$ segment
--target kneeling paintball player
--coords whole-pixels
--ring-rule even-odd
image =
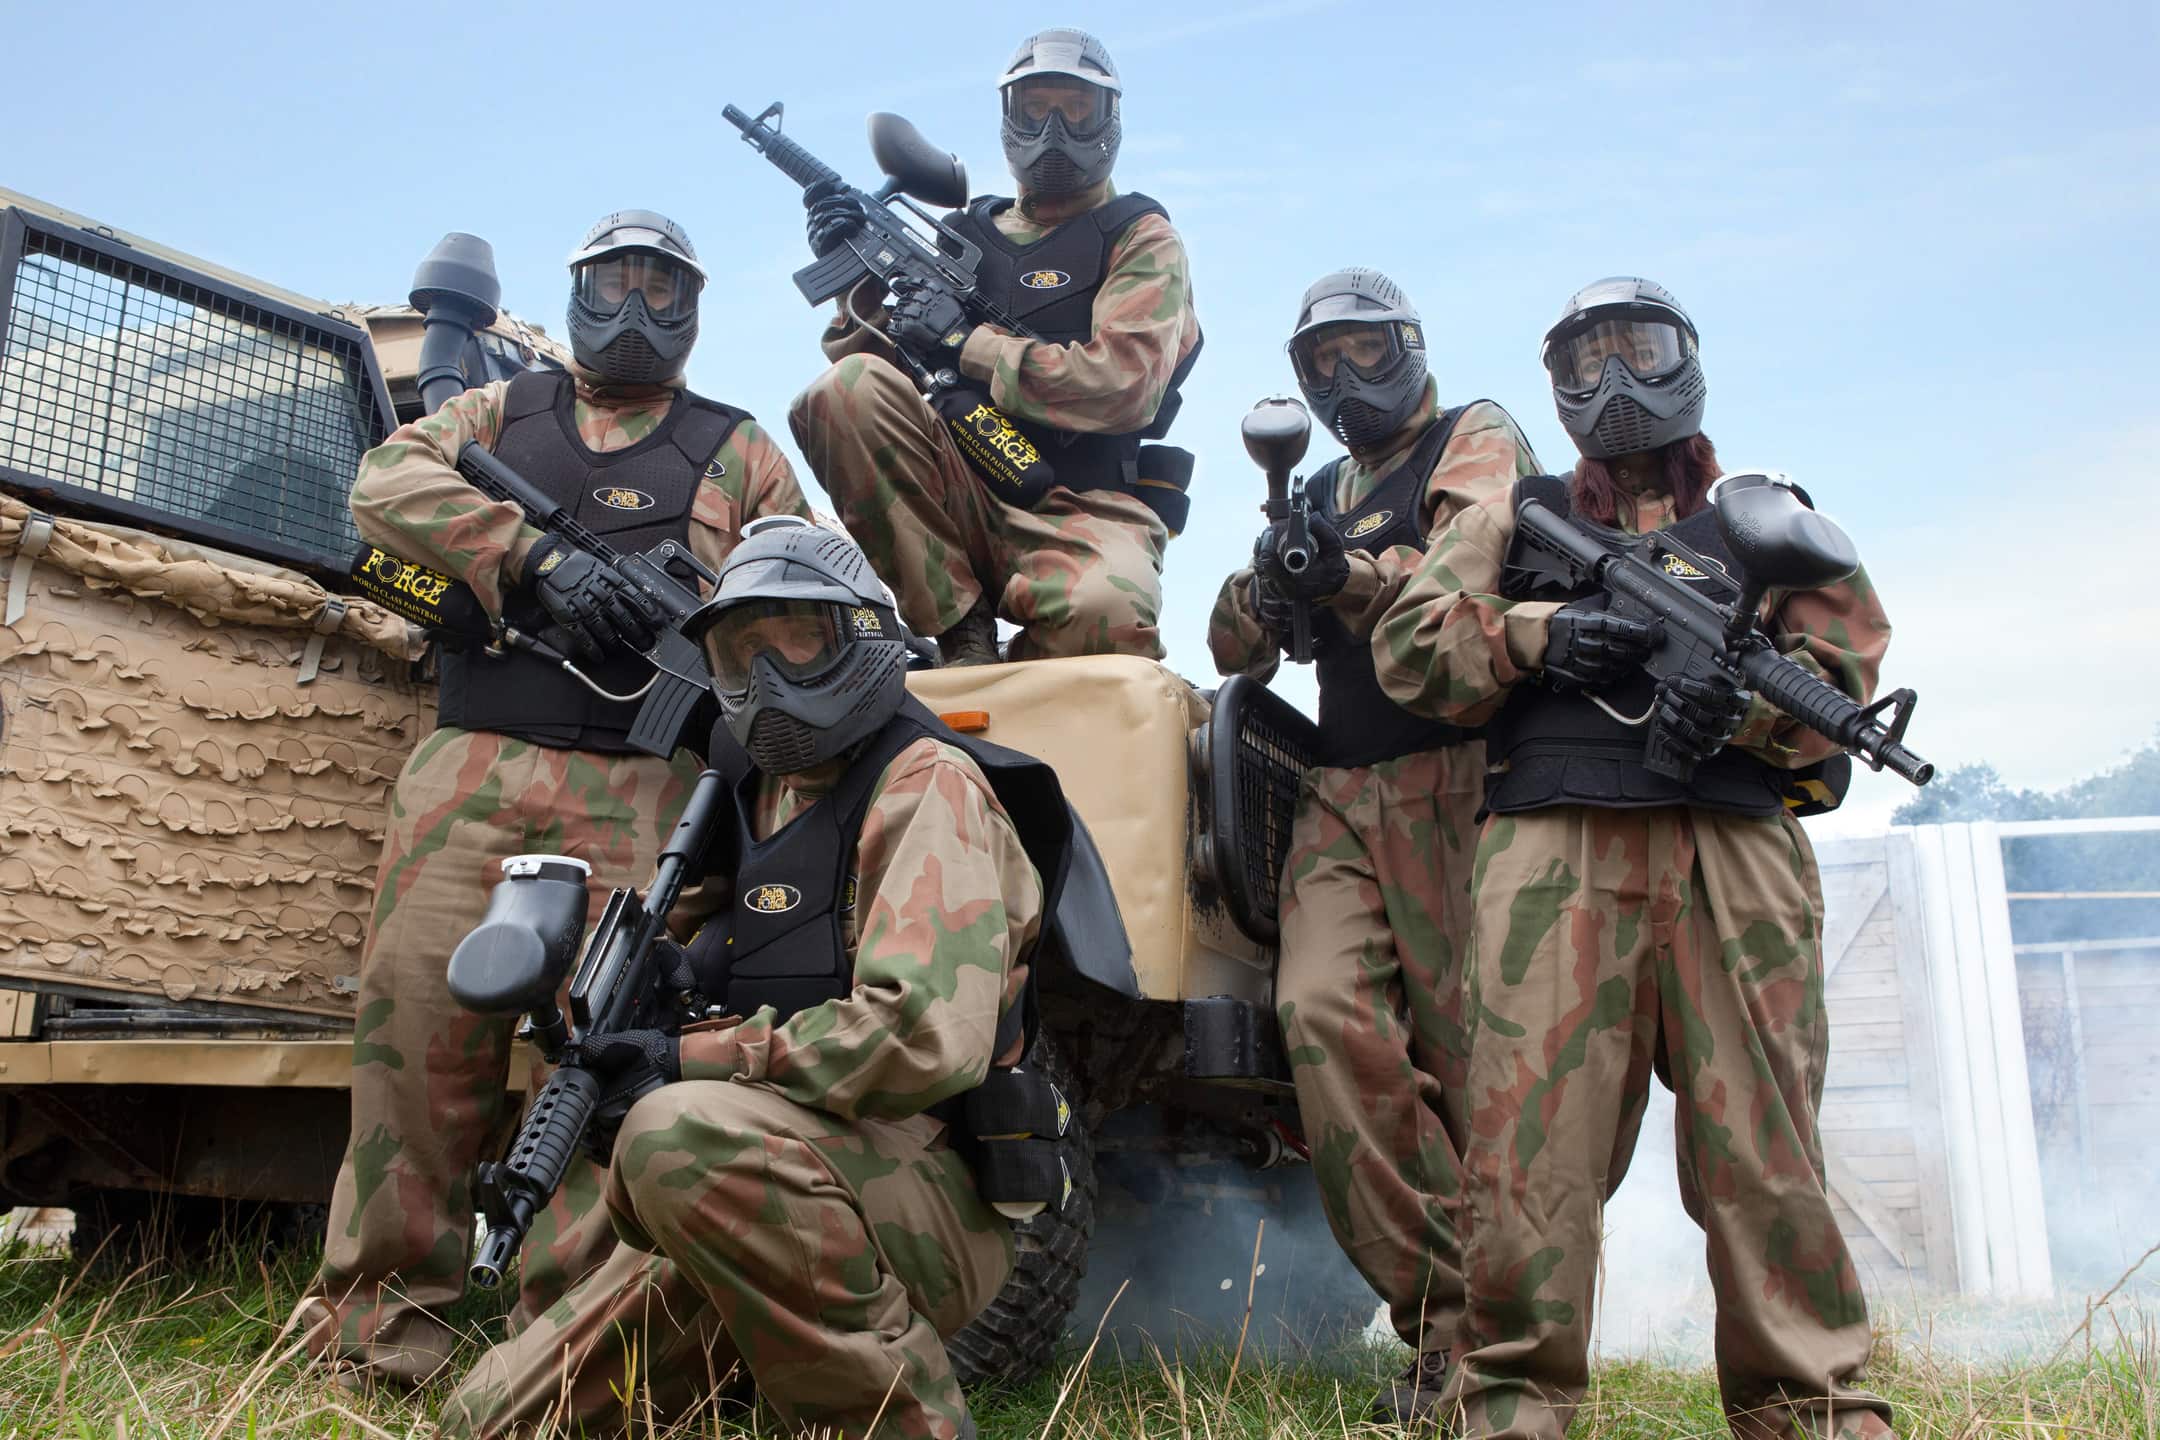
[[[1283,569],[1274,525],[1256,543],[1254,565],[1227,580],[1211,617],[1210,646],[1219,670],[1267,679],[1290,644],[1289,607],[1310,605],[1319,685],[1320,758],[1301,791],[1282,887],[1277,1003],[1325,1211],[1338,1243],[1388,1306],[1397,1334],[1417,1352],[1405,1373],[1374,1402],[1375,1419],[1410,1424],[1437,1402],[1463,1299],[1455,1219],[1464,1129],[1460,966],[1469,923],[1470,859],[1485,751],[1474,730],[1410,714],[1381,693],[1374,673],[1370,632],[1430,544],[1463,507],[1503,493],[1540,466],[1512,419],[1491,400],[1443,408],[1427,368],[1423,323],[1399,287],[1379,271],[1356,267],[1325,276],[1306,292],[1288,348],[1300,388],[1315,414],[1351,451],[1308,481],[1313,563],[1294,576]]]
[[[525,650],[444,652],[438,729],[420,741],[394,787],[356,1007],[351,1140],[336,1183],[309,1344],[313,1352],[395,1384],[419,1384],[442,1368],[455,1336],[437,1312],[464,1293],[475,1206],[469,1178],[503,1113],[512,1023],[463,1011],[445,988],[449,948],[483,916],[502,858],[542,849],[578,857],[608,881],[648,871],[686,802],[699,767],[687,749],[664,761],[627,743],[638,704],[609,702]],[[572,371],[537,370],[467,391],[393,434],[364,458],[351,495],[357,528],[368,542],[466,582],[489,612],[532,634],[550,630],[611,693],[635,692],[654,670],[642,657],[660,617],[643,595],[592,556],[532,527],[516,504],[488,499],[457,472],[458,452],[475,440],[620,549],[643,549],[673,537],[712,569],[724,562],[749,518],[809,513],[783,453],[745,412],[692,395],[682,384],[705,274],[680,226],[650,211],[623,211],[601,219],[570,258]],[[568,1244],[569,1216],[598,1202],[598,1176],[572,1175],[528,1253],[514,1326],[537,1314],[601,1254]]]
[[[1862,1290],[1827,1196],[1817,1116],[1828,1037],[1823,1000],[1821,883],[1809,842],[1789,810],[1807,789],[1797,782],[1836,747],[1720,672],[1654,681],[1642,669],[1659,636],[1610,606],[1608,592],[1557,576],[1521,519],[1535,501],[1611,550],[1624,537],[1665,530],[1708,568],[1666,554],[1662,575],[1706,593],[1739,570],[1707,498],[1719,464],[1700,424],[1705,392],[1696,327],[1662,286],[1617,277],[1577,293],[1542,348],[1561,420],[1583,456],[1570,478],[1534,477],[1457,515],[1377,629],[1374,651],[1381,686],[1409,710],[1455,724],[1484,724],[1489,771],[1467,966],[1468,1064],[1462,1248],[1468,1300],[1441,1412],[1460,1434],[1550,1439],[1564,1434],[1585,1386],[1604,1201],[1626,1170],[1654,1071],[1675,1093],[1682,1202],[1706,1233],[1720,1388],[1731,1431],[1745,1440],[1795,1436],[1889,1436],[1889,1406],[1860,1387],[1872,1339]],[[1844,581],[1765,597],[1758,621],[1778,651],[1858,702],[1871,695],[1890,629],[1864,572]],[[1648,763],[1645,734],[1662,734],[1658,770]]]
[[[1013,1264],[1013,1236],[976,1164],[966,1118],[1024,1051],[1027,967],[1055,905],[995,788],[1001,767],[1035,763],[956,735],[905,694],[898,619],[862,552],[836,531],[776,520],[754,528],[722,571],[715,636],[724,746],[739,743],[751,764],[714,827],[715,873],[732,879],[732,899],[688,946],[702,994],[731,1019],[585,1040],[588,1064],[613,1080],[586,1140],[612,1152],[602,1218],[626,1242],[546,1316],[481,1359],[444,1411],[451,1433],[493,1437],[553,1416],[571,1427],[642,1423],[648,1412],[673,1419],[695,1412],[739,1363],[786,1426],[944,1440],[975,1433],[942,1343],[997,1295]]]
[[[1121,78],[1101,42],[1077,30],[1043,31],[1020,45],[1000,79],[1004,148],[1019,198],[980,197],[944,221],[981,249],[980,290],[1039,339],[972,322],[952,300],[925,292],[896,297],[880,332],[858,321],[882,296],[847,294],[821,343],[834,364],[792,404],[790,425],[813,471],[898,598],[902,615],[918,634],[937,637],[944,664],[994,662],[999,614],[1021,627],[1012,659],[1116,652],[1160,659],[1161,572],[1168,538],[1183,522],[1190,455],[1148,442],[1167,431],[1200,342],[1184,247],[1161,204],[1137,193],[1117,195],[1109,178],[1121,144]],[[1055,477],[1042,493],[994,493],[911,378],[888,358],[895,345],[930,373],[950,369],[981,387]],[[862,211],[851,196],[807,191],[809,245],[823,257],[860,228]]]

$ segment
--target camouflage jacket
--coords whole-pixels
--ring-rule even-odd
[[[1490,719],[1513,684],[1542,668],[1549,618],[1560,606],[1552,602],[1514,602],[1498,596],[1502,566],[1514,532],[1512,493],[1492,496],[1460,512],[1381,620],[1374,637],[1375,663],[1384,691],[1410,711],[1469,726]],[[1890,635],[1890,624],[1864,568],[1842,583],[1816,591],[1769,593],[1763,611],[1780,649],[1810,672],[1864,703],[1872,696]],[[1836,747],[1756,696],[1732,744],[1778,767],[1793,768],[1826,758]],[[1673,522],[1673,500],[1661,491],[1644,491],[1617,520],[1618,528],[1639,535]]]
[[[490,500],[467,483],[455,468],[455,456],[472,439],[492,449],[500,433],[507,382],[494,382],[454,397],[433,415],[402,426],[364,456],[350,498],[361,538],[417,563],[432,566],[466,582],[491,615],[501,615],[504,594],[518,583],[525,556],[542,535],[513,503]],[[747,521],[773,514],[811,515],[784,453],[754,421],[744,420],[719,450],[721,477],[703,481],[690,518],[690,549],[702,562],[718,570]],[[682,383],[611,390],[597,387],[591,373],[576,369],[575,422],[583,444],[600,453],[623,449],[648,436],[663,417]]]
[[[1425,486],[1420,503],[1421,525],[1431,546],[1461,509],[1509,489],[1517,477],[1541,472],[1532,448],[1505,410],[1489,400],[1467,406]],[[1223,584],[1210,618],[1208,643],[1219,674],[1245,674],[1264,681],[1278,669],[1280,649],[1251,610],[1251,567],[1235,571]],[[1367,638],[1423,558],[1418,550],[1398,545],[1378,554],[1350,550],[1350,576],[1330,605],[1353,635]],[[1378,449],[1346,457],[1335,473],[1334,512],[1343,515],[1363,501],[1407,455],[1428,425],[1441,413],[1435,381],[1428,379],[1424,398],[1410,420]]]
[[[1164,216],[1150,214],[1131,224],[1113,248],[1092,308],[1093,335],[1086,343],[1059,344],[1021,339],[986,325],[976,327],[958,359],[961,372],[987,383],[992,399],[1012,417],[1072,432],[1125,433],[1142,429],[1152,421],[1177,366],[1199,343],[1200,331],[1192,304],[1188,261],[1179,235]],[[1062,222],[1106,204],[1116,193],[1107,181],[1088,192],[1053,202],[1026,195],[994,219],[999,232],[1022,245],[1035,243]],[[854,324],[846,297],[821,342],[829,359],[890,343]],[[855,310],[867,316],[876,294],[859,289],[853,298]]]
[[[762,1084],[799,1103],[839,1116],[891,1119],[913,1115],[980,1082],[991,1064],[998,1019],[1019,994],[1042,916],[1043,888],[1015,829],[974,760],[954,747],[923,737],[898,753],[873,791],[856,850],[857,904],[842,928],[855,965],[852,994],[802,1010],[779,1024],[772,1009],[686,1029],[681,1041],[682,1076]],[[816,800],[824,787],[767,778],[752,822],[758,837],[770,836]]]

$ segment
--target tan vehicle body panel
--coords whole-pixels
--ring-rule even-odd
[[[0,628],[0,1085],[87,1084],[343,1087],[351,1049],[344,1039],[37,1039],[32,988],[119,993],[240,1014],[349,1020],[390,791],[411,749],[434,725],[434,690],[408,677],[421,637],[401,619],[357,597],[340,601],[307,576],[233,553],[100,522],[59,518],[40,554],[19,555],[33,510],[0,491],[0,591],[18,571],[22,618]],[[1220,994],[1266,1003],[1273,962],[1191,878],[1190,734],[1206,707],[1187,683],[1155,662],[1111,656],[912,673],[908,684],[935,711],[986,713],[984,738],[1049,760],[1094,836],[1119,900],[1142,996],[1163,1002]],[[422,323],[410,307],[336,305],[294,293],[1,188],[0,206],[20,206],[291,306],[365,327],[393,398],[411,401]],[[567,363],[567,350],[536,327],[505,314],[490,331],[507,348]]]

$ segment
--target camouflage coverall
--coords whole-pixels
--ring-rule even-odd
[[[1012,825],[972,759],[927,737],[896,755],[875,790],[856,848],[860,904],[842,920],[855,971],[853,992],[775,1023],[772,1009],[684,1032],[681,1082],[659,1088],[629,1112],[606,1181],[606,1209],[625,1243],[533,1325],[485,1355],[446,1405],[443,1424],[452,1435],[491,1436],[531,1430],[552,1420],[594,1428],[645,1423],[647,1396],[660,1423],[686,1417],[741,1364],[786,1425],[832,1427],[849,1436],[898,1437],[955,1437],[966,1409],[941,1341],[988,1305],[1012,1269],[1010,1226],[978,1196],[971,1170],[926,1108],[972,1087],[989,1069],[999,1016],[1018,994],[1043,907],[1041,886]],[[768,836],[815,800],[819,787],[766,779],[753,825]]]
[[[1826,1195],[1817,1114],[1826,1057],[1819,874],[1802,828],[1786,815],[1754,818],[1684,806],[1623,810],[1560,806],[1488,818],[1476,849],[1467,997],[1470,1020],[1463,1246],[1469,1302],[1444,1406],[1468,1435],[1555,1438],[1563,1433],[1585,1386],[1603,1202],[1627,1164],[1654,1069],[1676,1093],[1681,1197],[1707,1236],[1721,1393],[1735,1435],[1887,1436],[1888,1405],[1857,1387],[1871,1343],[1863,1293]],[[1382,686],[1407,707],[1462,724],[1489,719],[1509,689],[1542,664],[1552,603],[1512,603],[1497,595],[1515,516],[1504,494],[1462,511],[1382,621],[1374,642]],[[1860,699],[1871,693],[1890,628],[1865,573],[1830,589],[1768,597],[1772,631],[1800,664]],[[1757,698],[1732,744],[1784,768],[1824,758],[1830,745]],[[1640,486],[1618,526],[1637,534],[1673,522],[1669,496]]]
[[[472,1230],[471,1172],[502,1124],[512,1020],[468,1014],[447,993],[449,951],[483,914],[502,858],[531,851],[571,854],[593,865],[592,921],[614,883],[644,883],[701,767],[687,751],[670,759],[547,748],[493,733],[441,728],[420,741],[394,788],[356,1004],[351,1136],[334,1194],[310,1346],[398,1383],[420,1383],[440,1368],[455,1342],[436,1310],[463,1294]],[[494,383],[457,396],[434,415],[402,427],[364,458],[351,496],[357,527],[369,542],[464,579],[495,615],[539,533],[514,505],[481,497],[452,468],[465,441],[496,444],[506,383]],[[754,422],[744,420],[719,451],[721,474],[702,483],[688,526],[693,553],[717,570],[748,519],[809,512],[783,453]],[[580,1162],[525,1246],[517,1324],[543,1308],[606,1250],[570,1244],[571,1219],[600,1200],[600,1174]],[[648,436],[673,402],[670,387],[598,392],[580,374],[574,416],[583,443],[601,453],[625,448]]]
[[[1161,568],[1169,533],[1152,509],[1132,495],[1110,489],[1075,493],[1059,486],[1032,512],[991,497],[907,375],[888,358],[889,342],[848,318],[844,307],[821,341],[833,365],[791,405],[792,432],[843,523],[896,594],[901,615],[920,635],[943,635],[986,594],[999,613],[1022,628],[1012,659],[1123,652],[1160,660]],[[1133,223],[1114,246],[1092,308],[1094,336],[1082,345],[1023,340],[983,324],[968,337],[957,368],[987,386],[992,399],[1012,418],[1076,432],[1125,434],[1151,422],[1176,368],[1199,341],[1183,244],[1165,217],[1150,214]],[[1055,201],[1026,197],[994,218],[999,232],[1024,245],[1036,242],[1062,222],[1106,204],[1114,192],[1105,184]]]
[[[1456,1233],[1465,1045],[1460,999],[1460,964],[1469,918],[1469,862],[1483,775],[1483,742],[1473,741],[1356,768],[1316,767],[1305,775],[1281,889],[1281,939],[1275,996],[1317,1182],[1331,1228],[1347,1255],[1387,1304],[1399,1336],[1422,1353],[1449,1349],[1463,1304]],[[1435,538],[1462,507],[1501,492],[1539,467],[1527,441],[1501,407],[1484,401],[1464,411],[1422,494],[1425,534]],[[1211,617],[1209,642],[1218,670],[1266,679],[1276,671],[1278,646],[1250,610],[1250,568],[1226,581]],[[1350,550],[1351,577],[1331,605],[1351,635],[1364,639],[1407,581],[1421,555],[1407,546],[1376,555]],[[1335,514],[1346,514],[1402,461],[1439,412],[1436,383],[1428,381],[1425,399],[1406,426],[1370,453],[1348,457],[1335,474]]]

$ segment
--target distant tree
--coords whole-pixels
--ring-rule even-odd
[[[1893,824],[1911,825],[1988,820],[2004,821],[2160,815],[2160,733],[2156,739],[2114,767],[2052,791],[2017,790],[2005,784],[1991,765],[1984,763],[1960,766],[1941,775],[1893,812]]]
[[[1893,824],[1914,825],[1983,820],[2021,820],[2047,818],[2048,797],[2036,792],[2013,789],[2005,784],[1991,764],[1979,763],[1948,769],[1893,812]]]

